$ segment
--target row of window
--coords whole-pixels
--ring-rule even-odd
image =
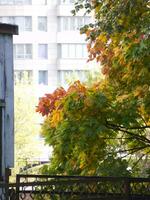
[[[59,25],[58,28],[59,26],[59,31],[73,31],[78,30],[83,26],[90,23],[91,21],[91,17],[85,16],[79,16],[73,17],[66,16],[62,17],[59,17],[58,20]]]
[[[15,83],[23,81],[24,79],[30,83],[33,81],[33,71],[31,70],[15,70],[14,75]],[[38,84],[48,85],[48,71],[46,70],[39,70],[38,73]]]
[[[81,82],[85,81],[86,77],[86,76],[88,72],[87,70],[59,70],[58,73],[58,83],[59,85],[64,87],[64,88],[68,87],[69,83],[71,83],[71,81],[73,81],[80,80]]]
[[[33,53],[32,44],[15,44],[14,47],[14,58],[17,59],[32,59],[33,55]],[[46,44],[38,44],[38,58],[41,59],[48,59],[48,45]]]
[[[0,0],[0,5],[31,5],[32,4],[32,0]],[[72,4],[76,1],[72,0],[59,0],[59,3],[62,4]],[[47,0],[37,0],[37,3],[35,4],[43,5],[47,5]]]
[[[59,53],[59,57],[65,59],[70,58],[75,59],[73,58],[78,58],[83,59],[81,58],[86,58],[88,57],[87,53],[87,49],[86,44],[60,44],[58,47]],[[14,44],[14,58],[17,59],[32,59],[33,55],[33,49],[32,44]],[[48,44],[38,44],[38,58],[41,59],[48,59]]]
[[[9,16],[5,17],[0,17],[0,22],[4,23],[15,24],[19,26],[19,31],[32,31],[32,17],[30,16]],[[47,17],[43,16],[39,16],[38,19],[38,23],[37,27],[39,31],[47,31]]]
[[[87,48],[86,44],[60,44],[60,57],[63,58],[86,58],[88,57]]]
[[[67,87],[69,83],[69,80],[74,79],[72,80],[77,80],[84,81],[86,77],[86,73],[89,71],[81,70],[59,70],[58,73],[58,84],[64,87]],[[15,78],[15,82],[21,82],[25,77],[28,82],[32,82],[33,76],[33,71],[31,70],[15,70],[14,76]],[[48,85],[48,71],[46,70],[39,70],[38,73],[38,84]]]
[[[78,30],[83,26],[86,24],[90,23],[91,19],[90,17],[85,16],[83,17],[79,16],[77,17],[59,17],[58,20],[58,31],[74,31]],[[19,31],[32,31],[32,17],[30,16],[7,16],[3,17],[0,17],[0,22],[5,23],[15,24],[19,26]],[[37,29],[40,31],[47,31],[47,17],[45,16],[38,16],[38,22]]]
[[[0,0],[0,5],[31,5],[32,4],[32,0]]]
[[[31,5],[32,4],[32,0],[0,0],[0,5]],[[47,0],[37,0],[36,4],[41,5],[47,5]]]

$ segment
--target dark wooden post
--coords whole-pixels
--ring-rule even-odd
[[[18,27],[14,25],[4,24],[0,23],[0,176],[3,181],[8,181],[5,179],[9,179],[4,175],[9,171],[8,169],[13,167],[14,163],[14,89],[13,84],[14,86],[13,79],[13,35],[18,34]]]

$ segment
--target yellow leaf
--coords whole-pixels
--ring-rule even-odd
[[[143,92],[143,90],[141,86],[139,86],[135,89],[134,93],[133,93],[135,97],[142,96]]]
[[[52,127],[56,127],[60,121],[61,121],[63,117],[62,116],[62,111],[60,110],[54,110],[52,114],[50,122],[51,126]]]
[[[120,54],[120,49],[121,48],[117,47],[113,49],[115,50],[113,51],[116,57],[117,56]]]
[[[129,95],[127,94],[123,94],[125,95],[118,96],[117,99],[118,102],[122,102],[124,100],[129,98]]]
[[[99,35],[97,39],[104,43],[106,43],[107,42],[107,38],[105,34],[100,34],[102,35]]]

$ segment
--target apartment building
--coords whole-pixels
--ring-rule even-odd
[[[90,21],[90,17],[81,15],[73,16],[70,11],[73,9],[73,4],[74,0],[0,0],[0,22],[5,23],[15,24],[19,25],[19,35],[14,37],[14,62],[15,78],[20,80],[25,72],[29,80],[38,85],[38,91],[42,91],[39,95],[43,93],[52,91],[57,87],[61,85],[67,87],[66,76],[73,74],[76,74],[79,79],[83,80],[85,75],[85,71],[89,69],[87,62],[87,54],[85,36],[79,34],[79,28]]]

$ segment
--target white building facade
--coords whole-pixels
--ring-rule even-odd
[[[87,52],[86,47],[85,36],[79,34],[79,28],[83,25],[88,23],[91,17],[85,16],[72,16],[71,12],[69,11],[73,9],[73,0],[0,0],[0,22],[7,23],[15,24],[19,25],[19,36],[14,36],[14,63],[15,75],[19,80],[23,75],[25,71],[28,78],[32,80],[32,81],[39,86],[38,89],[44,92],[51,92],[57,87],[61,85],[66,87],[66,75],[71,74],[75,72],[81,81],[84,77],[85,71],[89,69],[87,62]]]

